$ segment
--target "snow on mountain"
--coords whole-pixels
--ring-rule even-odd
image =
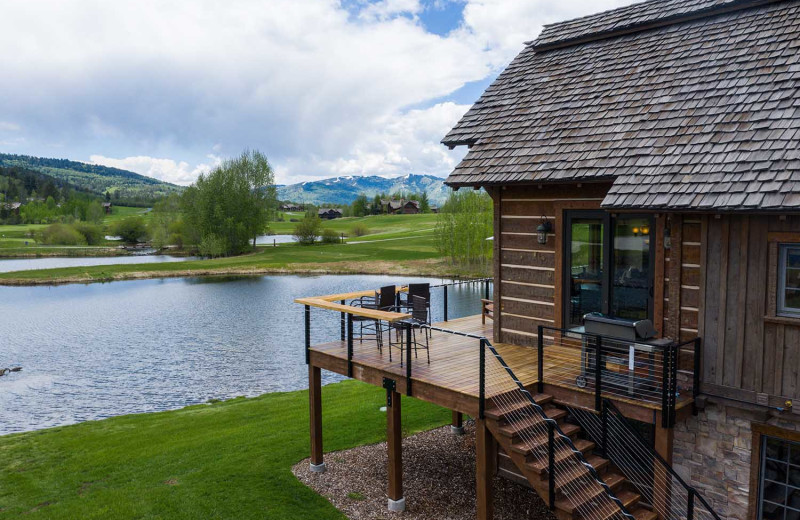
[[[429,175],[408,174],[402,177],[388,178],[376,176],[369,176],[357,177],[351,176],[331,178],[317,181],[311,181],[278,187],[278,198],[283,201],[318,205],[327,204],[351,204],[359,194],[363,193],[371,198],[378,194],[384,193],[388,195],[399,192],[420,194],[426,192],[432,205],[442,205],[446,200],[450,189],[443,184],[444,179]]]

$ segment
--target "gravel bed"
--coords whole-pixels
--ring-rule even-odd
[[[401,519],[416,520],[462,520],[476,517],[475,496],[475,431],[473,422],[466,422],[464,435],[452,435],[449,426],[403,438],[403,479],[406,507],[405,513],[392,513],[387,510],[387,451],[385,443],[359,447],[345,451],[325,454],[327,470],[324,474],[311,473],[308,458],[294,466],[292,471],[299,480],[326,498],[349,518],[355,520]],[[503,478],[495,478],[495,520],[517,520],[521,518],[551,520],[555,519],[544,503],[534,491]]]

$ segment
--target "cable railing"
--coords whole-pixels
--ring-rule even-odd
[[[700,387],[700,338],[680,343],[664,340],[655,342],[637,341],[539,325],[537,333],[539,390],[547,383],[591,393],[594,397],[595,411],[601,412],[603,398],[607,398],[647,405],[662,411],[662,426],[666,428],[673,427],[676,420],[676,411],[679,400],[698,397]]]
[[[535,466],[543,468],[547,475],[548,502],[552,511],[560,499],[569,503],[572,509],[583,518],[593,518],[634,520],[634,516],[630,513],[576,446],[570,437],[563,432],[556,420],[550,418],[488,339],[482,336],[433,326],[414,324],[420,328],[478,340],[479,418],[484,419],[488,407],[496,414],[502,415],[506,420],[525,425],[517,433],[523,444],[532,448],[527,461]]]
[[[569,408],[570,413],[600,449],[602,456],[611,460],[641,495],[643,501],[648,503],[658,515],[660,520],[722,520],[696,489],[688,485],[650,445],[609,399],[603,399],[602,411],[598,413],[580,408]]]

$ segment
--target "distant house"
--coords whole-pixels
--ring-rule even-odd
[[[107,214],[111,214],[112,212],[113,206],[111,202],[105,202],[101,204],[106,215]]]
[[[299,212],[304,210],[303,206],[294,204],[284,204],[280,206],[280,210],[282,211],[289,212]]]
[[[330,220],[343,217],[341,210],[334,208],[320,208],[318,211],[318,216],[322,219]]]
[[[18,216],[20,212],[20,208],[22,207],[22,203],[18,202],[11,202],[9,203],[5,203],[0,206],[10,215],[16,215]]]
[[[383,212],[390,214],[415,214],[420,213],[419,205],[419,201],[406,200],[402,199],[398,200],[394,199],[389,200],[387,199],[381,199],[381,205]]]
[[[420,214],[419,201],[410,200],[404,202],[401,207],[399,213],[404,214]]]
[[[431,206],[430,209],[431,212],[435,214],[437,214],[440,212],[440,208],[435,206]]]

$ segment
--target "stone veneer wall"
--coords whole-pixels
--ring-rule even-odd
[[[768,424],[793,431],[800,431],[800,423],[785,414],[779,417],[771,417],[766,411],[752,411],[728,405],[708,403],[705,410],[685,421],[676,424],[674,435],[673,468],[686,482],[695,487],[712,506],[721,518],[747,520],[748,511],[751,464],[752,434],[751,423],[755,422]]]

